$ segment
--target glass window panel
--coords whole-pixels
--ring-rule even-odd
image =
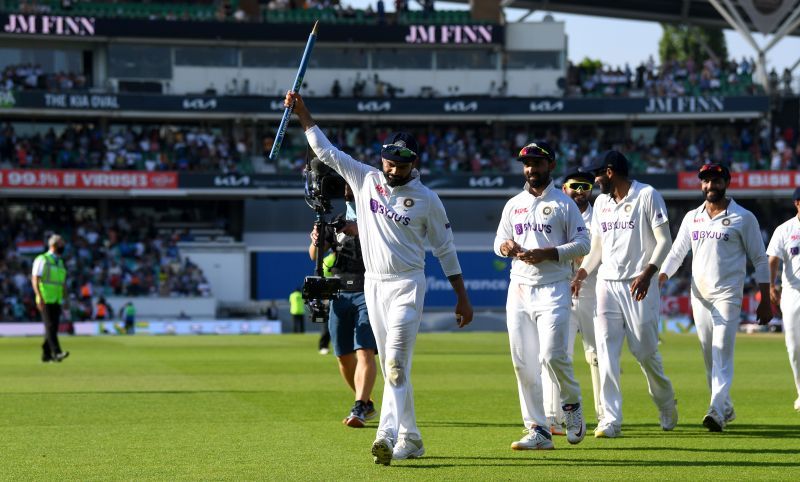
[[[303,51],[302,47],[292,48],[294,47],[269,47],[265,48],[242,48],[242,66],[247,67],[266,67],[289,68],[297,68],[302,57]]]
[[[375,49],[372,53],[372,69],[432,69],[432,51],[425,49]]]
[[[496,53],[491,50],[483,49],[467,49],[463,50],[450,49],[448,50],[440,50],[436,52],[437,64],[437,69],[448,70],[479,69],[495,69],[497,65],[496,60]]]
[[[367,61],[368,57],[366,49],[348,48],[340,48],[324,47],[315,49],[309,61],[309,67],[335,69],[366,69],[368,65]],[[295,62],[299,64],[300,57],[296,57]]]
[[[116,78],[141,78],[168,79],[172,77],[171,47],[119,44],[111,44],[108,49],[108,62],[109,76]]]
[[[11,48],[0,48],[0,69],[10,65],[31,64],[38,64],[45,73],[66,72],[70,72],[77,73],[82,71],[82,52],[78,50],[29,49]]]
[[[230,47],[175,47],[175,65],[186,66],[228,67],[234,67],[238,66],[238,52],[236,48]]]
[[[509,51],[507,54],[507,69],[562,69],[561,63],[562,51]]]

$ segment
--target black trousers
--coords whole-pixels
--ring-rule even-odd
[[[293,315],[293,329],[294,333],[303,333],[305,332],[304,321],[304,316],[305,315],[302,314],[298,315]]]
[[[44,309],[42,313],[42,317],[45,327],[45,333],[44,342],[42,346],[43,352],[42,357],[45,361],[62,352],[58,338],[58,334],[61,312],[61,304],[44,304]]]
[[[126,334],[131,335],[133,335],[135,331],[135,325],[134,320],[128,320],[130,319],[124,321],[126,322],[124,323]]]
[[[318,344],[319,349],[328,348],[331,340],[331,336],[327,322],[322,324],[321,335],[319,341],[319,346]]]

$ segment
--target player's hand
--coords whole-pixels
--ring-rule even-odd
[[[585,269],[579,268],[571,281],[570,286],[571,293],[574,298],[578,297],[581,289],[583,281],[589,276]]]
[[[663,286],[668,279],[668,276],[664,273],[660,273],[659,276],[658,281],[659,289],[663,288]]]
[[[512,239],[507,239],[500,247],[500,252],[503,256],[510,257],[516,257],[520,253],[526,251],[521,246]]]
[[[459,297],[455,309],[455,314],[457,323],[459,328],[463,328],[468,325],[472,321],[473,317],[473,309],[470,302],[468,298],[464,297]]]
[[[536,248],[530,250],[524,251],[517,254],[517,258],[528,264],[534,265],[546,260],[545,253],[543,249]]]
[[[636,278],[634,280],[631,285],[630,291],[635,301],[641,301],[647,296],[649,289],[650,284],[652,277],[652,273],[648,272],[648,270],[646,270]]]
[[[757,307],[756,314],[759,325],[767,325],[772,319],[772,308],[768,300],[762,299]]]
[[[773,285],[774,286],[770,286],[769,293],[770,291],[770,301],[776,306],[780,306],[781,292],[778,288],[777,286]]]

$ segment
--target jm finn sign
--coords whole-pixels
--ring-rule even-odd
[[[7,19],[7,23],[3,27],[3,32],[13,34],[51,35],[64,36],[94,36],[96,31],[95,26],[95,19],[91,17],[73,16],[28,15],[22,14],[10,14]]]

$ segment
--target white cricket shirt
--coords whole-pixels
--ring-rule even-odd
[[[501,257],[500,247],[505,240],[512,239],[525,249],[544,248],[555,247],[558,253],[558,261],[548,260],[532,265],[516,258],[512,259],[511,279],[524,284],[546,284],[570,279],[572,272],[572,259],[588,254],[590,247],[590,238],[579,209],[572,199],[554,186],[552,180],[539,197],[535,196],[525,190],[510,199],[504,207],[494,243],[494,252]]]
[[[405,185],[393,187],[388,185],[382,171],[356,160],[333,146],[318,127],[314,126],[305,132],[308,142],[318,158],[338,172],[350,186],[354,193],[358,215],[359,235],[366,272],[364,276],[373,279],[394,279],[423,272],[425,255],[425,239],[429,242],[433,253],[439,260],[446,276],[460,274],[461,270],[453,240],[453,234],[443,205],[437,195],[421,183],[418,172],[414,171],[414,178]]]
[[[594,270],[591,274],[589,274],[582,284],[580,295],[581,298],[588,296],[594,297],[598,270]],[[589,204],[586,210],[581,214],[589,232],[589,236],[591,239],[591,229],[593,213],[593,208],[591,204]],[[573,274],[579,268],[580,264],[576,262],[573,266]]]
[[[633,180],[626,196],[618,204],[610,194],[601,194],[596,198],[591,226],[593,235],[600,235],[602,243],[602,263],[598,271],[598,278],[605,280],[626,280],[635,278],[644,271],[655,249],[656,241],[652,230],[668,221],[666,207],[662,196],[649,185]]]
[[[671,277],[678,270],[689,250],[693,253],[692,266],[692,294],[705,299],[730,296],[742,297],[746,270],[746,262],[748,258],[755,268],[755,278],[758,283],[767,283],[769,279],[768,263],[758,222],[753,214],[731,199],[727,209],[719,213],[712,219],[705,208],[705,203],[685,215],[671,250],[660,271]]]
[[[778,257],[783,262],[782,275],[782,285],[800,290],[800,220],[796,216],[777,227],[769,243],[767,250],[767,255]]]

